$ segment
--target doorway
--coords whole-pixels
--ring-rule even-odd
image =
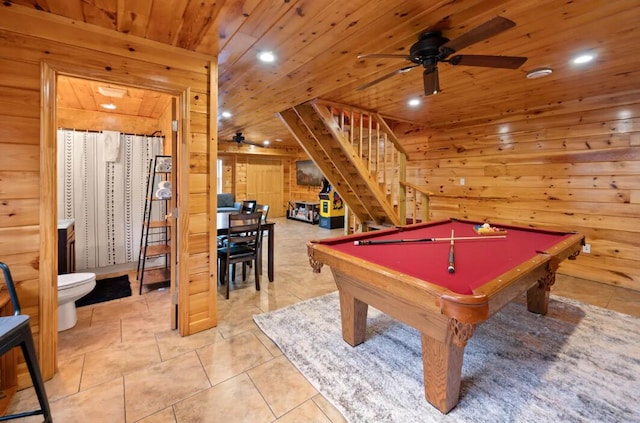
[[[57,140],[57,85],[59,77],[72,77],[83,79],[83,75],[54,69],[43,62],[42,112],[41,141],[41,171],[40,175],[41,189],[40,214],[41,252],[40,263],[45,274],[41,278],[41,290],[40,298],[41,310],[41,344],[42,353],[54,366],[57,361],[57,328],[55,324],[57,308],[57,256],[55,256],[57,235],[57,182],[56,160]],[[186,139],[184,126],[178,124],[179,120],[172,118],[167,123],[168,130],[167,139],[175,152],[176,173],[178,181],[182,168],[178,166],[182,158],[178,142]],[[178,109],[183,116],[188,114],[189,108],[187,103],[188,91],[174,92],[169,90],[163,93],[173,99],[169,111],[175,116]],[[170,217],[172,233],[177,233],[177,218]],[[180,251],[171,251],[172,263],[180,257]],[[134,88],[156,94],[150,87],[140,86]],[[176,272],[171,272],[171,280],[172,288],[176,286]],[[167,316],[167,321],[178,326],[178,321],[174,322],[172,317]],[[120,81],[100,81],[106,84],[118,84]],[[172,297],[179,298],[178,294]],[[173,189],[177,189],[177,183]],[[176,208],[181,206],[177,203]]]
[[[68,272],[90,272],[102,276],[118,276],[135,268],[139,258],[143,220],[143,211],[148,192],[146,184],[150,161],[157,155],[164,155],[171,151],[171,136],[165,132],[171,128],[171,95],[99,81],[60,75],[57,81],[57,168],[58,220],[72,220],[75,234],[75,268]],[[168,214],[164,202],[154,209],[154,221]]]

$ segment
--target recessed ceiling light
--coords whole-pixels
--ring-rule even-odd
[[[119,98],[123,98],[127,93],[127,89],[122,88],[110,87],[99,86],[98,88],[98,92],[103,95],[105,96]]]
[[[270,143],[271,142],[267,139],[263,141],[264,146],[265,145],[269,145]]]
[[[105,109],[111,110],[115,110],[117,107],[116,105],[112,103],[107,103],[109,104],[101,104],[101,107]]]
[[[573,63],[576,64],[582,64],[587,63],[591,61],[595,58],[595,55],[588,53],[590,54],[583,54],[573,59]]]
[[[232,116],[231,112],[227,111],[223,111],[221,114],[222,117],[226,119],[231,118]]]
[[[552,74],[553,70],[550,68],[538,68],[540,69],[535,69],[530,71],[526,74],[526,78],[531,79],[535,79],[547,76],[551,74]]]
[[[412,99],[411,98],[408,102],[408,105],[412,107],[416,107],[420,105],[421,104],[421,100],[416,98]]]
[[[266,63],[270,63],[274,62],[276,58],[272,51],[263,51],[258,54],[258,59]]]

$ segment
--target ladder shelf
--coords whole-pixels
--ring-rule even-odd
[[[171,250],[170,243],[171,238],[169,221],[167,219],[167,210],[172,193],[170,180],[171,172],[171,156],[165,155],[156,155],[149,163],[143,220],[141,232],[140,245],[137,273],[137,279],[139,283],[139,294],[141,295],[144,284],[152,284],[170,281],[170,254]],[[163,258],[163,263],[148,263],[148,261],[156,261]]]

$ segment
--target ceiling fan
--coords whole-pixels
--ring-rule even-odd
[[[236,132],[232,138],[230,139],[232,140],[227,140],[227,142],[234,142],[238,144],[238,145],[245,144],[254,146],[259,147],[265,147],[263,144],[251,142],[252,141],[247,141],[241,132]]]
[[[423,74],[424,88],[425,95],[433,95],[440,91],[437,63],[444,62],[454,65],[459,65],[514,69],[519,67],[528,59],[524,57],[483,55],[460,55],[450,56],[460,50],[471,45],[487,39],[515,26],[514,22],[501,16],[497,16],[488,21],[452,40],[443,36],[440,30],[430,30],[423,33],[418,37],[418,41],[411,46],[409,55],[387,54],[369,54],[357,56],[359,59],[380,58],[396,58],[408,60],[413,63],[383,76],[375,80],[358,87],[357,90],[363,90],[387,79],[395,75],[407,72],[419,66],[424,68]]]

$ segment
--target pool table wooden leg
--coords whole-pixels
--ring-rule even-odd
[[[368,305],[353,296],[344,290],[339,290],[342,328],[343,339],[352,346],[360,345],[365,339]]]
[[[423,333],[421,337],[422,341],[422,352],[424,375],[425,396],[428,402],[437,408],[443,413],[447,413],[458,404],[461,382],[461,375],[464,351],[464,346],[459,346],[454,343],[451,336],[447,336],[445,342],[439,341]]]
[[[538,282],[535,286],[531,287],[527,292],[527,307],[529,311],[537,314],[546,315],[548,311],[549,296],[551,287],[555,281],[555,269],[551,268],[547,272]]]

